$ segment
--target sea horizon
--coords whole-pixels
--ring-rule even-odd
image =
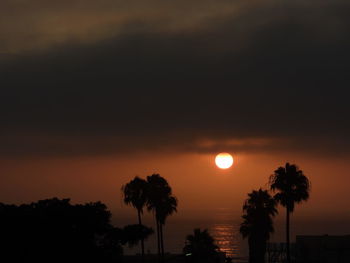
[[[228,208],[218,208],[216,209],[196,209],[194,212],[188,209],[181,211],[173,216],[168,220],[164,229],[165,240],[165,251],[172,254],[181,254],[185,243],[185,239],[187,235],[192,233],[194,228],[207,229],[214,239],[221,252],[225,252],[226,256],[236,259],[242,259],[244,261],[248,259],[248,247],[247,240],[244,240],[239,232],[239,228],[241,221],[241,212]],[[328,219],[327,221],[318,215],[301,216],[297,213],[292,215],[291,228],[291,238],[294,243],[296,235],[339,235],[350,234],[350,227],[347,223],[350,218],[350,212],[345,212],[340,219],[338,218],[332,221]],[[271,236],[269,242],[276,243],[284,243],[285,233],[284,209],[280,208],[280,213],[275,219],[275,231]],[[124,215],[114,216],[112,220],[116,226],[122,226],[136,223],[136,215],[128,214]],[[157,253],[156,240],[155,232],[145,243],[145,252],[153,254]],[[153,215],[145,211],[143,218],[145,225],[154,228]],[[134,248],[125,247],[123,252],[127,255],[134,255],[140,253],[140,248],[137,244]]]

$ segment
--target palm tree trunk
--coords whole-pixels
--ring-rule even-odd
[[[159,257],[161,253],[159,252],[161,251],[160,246],[160,228],[159,224],[160,225],[158,220],[156,217],[157,232],[157,245],[158,251],[158,255]]]
[[[288,206],[287,205],[286,214],[286,249],[287,263],[291,263],[290,250],[290,210]]]
[[[160,235],[161,251],[162,258],[164,261],[164,248],[163,233],[163,226],[160,222]]]
[[[267,243],[266,239],[260,236],[252,236],[248,238],[249,252],[249,263],[265,263],[265,261],[266,247]]]
[[[142,237],[141,242],[141,248],[142,256],[142,260],[144,260],[144,240]],[[138,209],[138,219],[140,227],[142,226],[141,213],[140,209],[139,211]]]
[[[248,238],[249,254],[249,263],[257,263],[256,260],[256,254],[255,243],[252,237],[250,237]]]
[[[260,261],[261,263],[265,263],[266,261],[265,262],[266,255],[267,241],[264,237],[261,241],[261,256]]]

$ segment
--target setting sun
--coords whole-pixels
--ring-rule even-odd
[[[233,163],[233,157],[228,153],[221,153],[217,155],[215,159],[215,162],[218,167],[222,169],[227,169],[231,167]]]

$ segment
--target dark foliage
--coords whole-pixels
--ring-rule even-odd
[[[137,228],[140,232],[139,235],[143,235],[142,229],[142,219],[141,215],[143,214],[143,209],[146,205],[148,198],[148,185],[147,181],[136,176],[135,178],[125,185],[123,185],[121,190],[122,190],[124,204],[131,205],[137,210],[138,220],[138,224],[141,226]],[[143,259],[145,254],[144,247],[144,238],[142,238],[141,241],[141,252]]]
[[[202,262],[217,262],[218,258],[218,248],[215,244],[213,237],[209,234],[207,229],[201,231],[199,228],[194,230],[193,234],[186,236],[186,244],[183,250],[184,253],[189,262],[197,263]]]
[[[287,255],[287,262],[290,263],[291,262],[290,249],[290,215],[294,210],[295,204],[298,204],[309,199],[311,184],[308,178],[304,175],[303,171],[298,168],[295,164],[286,163],[284,167],[280,167],[274,171],[274,174],[270,176],[269,182],[271,190],[275,192],[274,198],[278,202],[284,207],[286,208],[286,233]]]
[[[154,233],[153,229],[147,227],[143,225],[136,224],[134,225],[128,225],[123,228],[121,241],[122,245],[126,245],[126,244],[130,247],[132,247],[136,245],[141,241],[146,240],[150,235]]]
[[[266,249],[266,244],[270,237],[270,233],[274,231],[272,218],[277,214],[276,205],[277,203],[270,195],[266,190],[259,189],[260,190],[256,191],[255,190],[248,194],[248,198],[245,202],[243,206],[244,215],[242,217],[243,221],[240,227],[240,231],[243,237],[244,238],[248,238],[249,252],[249,263],[263,263],[264,261]]]
[[[5,262],[85,262],[120,262],[122,254],[122,244],[132,242],[136,242],[137,237],[128,233],[131,227],[127,227],[123,229],[113,227],[110,223],[110,219],[111,215],[106,206],[100,202],[72,205],[69,199],[61,199],[53,198],[19,206],[13,205],[0,204],[0,251],[1,258],[6,259]],[[128,236],[133,236],[130,241]]]
[[[172,195],[172,189],[165,178],[162,177],[158,174],[152,174],[151,176],[147,176],[148,188],[148,192],[147,209],[155,214],[157,230],[157,238],[158,252],[163,258],[165,253],[164,246],[163,231],[163,227],[166,222],[166,218],[176,212],[177,210],[178,201],[176,197]]]

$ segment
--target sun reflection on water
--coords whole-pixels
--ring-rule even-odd
[[[239,232],[239,225],[240,227],[239,221],[234,214],[225,210],[223,210],[216,214],[216,223],[214,223],[208,228],[211,234],[215,240],[217,245],[222,252],[225,252],[226,256],[234,259],[234,262],[246,262],[247,252],[243,241],[241,236]]]
[[[239,250],[239,241],[236,235],[237,235],[238,231],[238,228],[232,224],[224,224],[220,223],[222,224],[214,224],[210,230],[211,233],[215,240],[217,245],[220,249],[221,251],[225,252],[227,256],[232,257],[237,257],[241,256],[241,254]]]

